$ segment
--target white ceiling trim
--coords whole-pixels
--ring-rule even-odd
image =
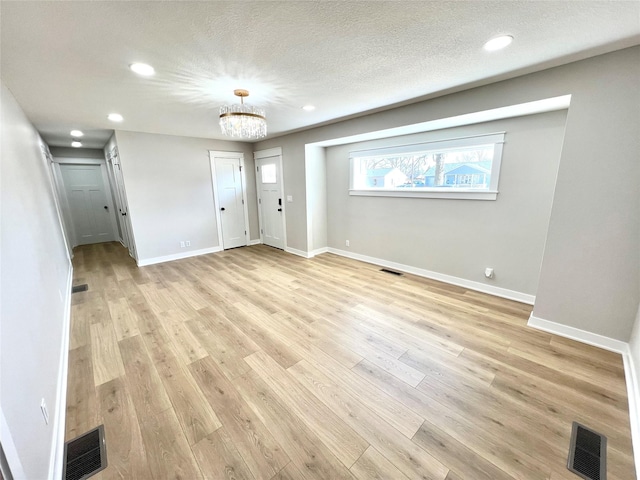
[[[492,121],[535,114],[568,109],[570,105],[571,95],[564,95],[535,101],[450,117],[398,127],[330,139],[306,144],[309,146],[326,147],[373,140],[431,131]]]

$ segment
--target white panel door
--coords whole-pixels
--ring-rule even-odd
[[[75,165],[61,164],[60,169],[68,204],[76,242],[77,245],[114,241],[115,237],[110,209],[107,197],[107,192],[102,171],[100,165]]]
[[[122,172],[121,166],[117,150],[112,151],[112,162],[114,182],[118,212],[120,219],[120,223],[122,230],[123,242],[128,249],[130,254],[134,258],[136,258],[135,243],[133,237],[130,217],[128,214],[128,205]]]
[[[218,204],[222,233],[222,243],[224,249],[234,248],[247,245],[243,188],[243,183],[241,167],[241,163],[239,158],[227,158],[214,156],[215,170]]]
[[[264,244],[284,250],[284,225],[282,191],[282,177],[280,169],[280,156],[262,158],[256,159],[257,171],[257,181],[259,201],[260,220],[262,239]]]

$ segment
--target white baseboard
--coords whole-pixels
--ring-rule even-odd
[[[528,294],[465,279],[403,264],[329,247],[327,251],[334,254],[378,265],[396,270],[458,286],[504,298],[528,304],[533,305],[535,301],[535,296]]]
[[[70,337],[71,309],[71,302],[73,275],[73,266],[70,264],[67,283],[66,292],[63,330],[61,344],[61,353],[57,383],[56,402],[56,409],[53,427],[53,441],[49,469],[49,478],[54,479],[62,478],[64,458],[63,459],[64,452],[67,387],[68,381],[68,364]]]
[[[328,247],[323,247],[318,249],[312,250],[309,254],[309,258],[311,258],[317,255],[319,255],[324,253],[328,253],[329,249]]]
[[[311,258],[311,256],[306,252],[301,250],[295,249],[291,247],[285,246],[285,252],[289,253],[306,258]]]
[[[262,241],[259,239],[253,239],[255,240],[250,240],[248,244],[250,246],[255,245],[262,244]]]
[[[627,353],[623,354],[623,358],[628,398],[630,421],[634,458],[636,469],[636,477],[640,480],[640,385],[638,375],[640,365],[636,365],[630,352],[629,348],[627,348]]]
[[[590,345],[624,355],[629,353],[628,343],[600,335],[573,327],[542,319],[531,314],[527,325],[537,329],[581,342]]]
[[[554,322],[537,317],[532,314],[528,322],[528,326],[590,345],[621,354],[623,361],[628,399],[631,431],[637,479],[640,479],[640,383],[637,375],[639,366],[634,364],[628,343],[576,328]]]
[[[328,247],[319,248],[314,250],[310,252],[307,252],[289,247],[285,247],[285,252],[300,256],[304,258],[312,258],[317,255],[328,252],[329,251]]]
[[[137,261],[138,267],[167,262],[191,257],[213,253],[219,252],[224,250],[219,246],[210,248],[198,250],[189,251],[182,253],[174,254],[160,257],[156,257],[138,260]]]

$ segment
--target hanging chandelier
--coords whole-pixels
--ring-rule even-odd
[[[250,139],[259,139],[265,137],[267,133],[267,128],[264,109],[244,104],[243,98],[249,96],[248,90],[236,89],[233,93],[240,98],[241,102],[240,104],[227,105],[220,107],[220,124],[223,135],[229,136],[233,138]]]

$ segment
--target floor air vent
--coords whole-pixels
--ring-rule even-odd
[[[379,271],[391,274],[398,276],[402,276],[403,274],[400,272],[395,271],[384,268],[383,268]]]
[[[576,422],[573,422],[568,462],[568,469],[582,478],[588,480],[606,480],[606,447],[607,441],[606,437]]]
[[[107,467],[106,445],[104,435],[104,426],[100,425],[99,427],[65,443],[65,449],[64,456],[65,460],[63,476],[63,480],[83,480],[88,478]]]
[[[75,293],[86,291],[88,290],[88,284],[80,284],[82,285],[77,285],[72,287],[72,294]]]

